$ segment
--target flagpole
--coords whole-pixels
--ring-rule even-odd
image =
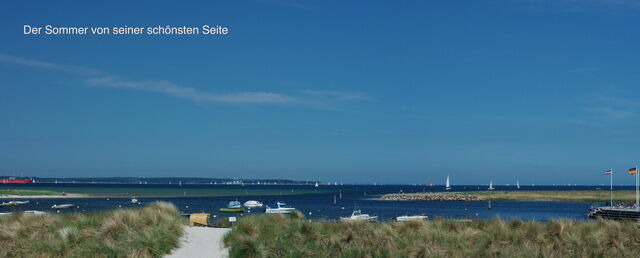
[[[636,209],[637,211],[640,207],[638,204],[639,200],[640,202],[639,187],[639,175],[637,170],[638,166],[636,164],[636,201],[635,206],[636,204]]]
[[[611,167],[610,173],[611,171],[610,176],[610,207],[613,207],[612,196],[612,182],[613,170]]]

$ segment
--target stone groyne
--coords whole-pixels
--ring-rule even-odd
[[[438,193],[426,192],[424,193],[400,193],[386,194],[380,197],[379,200],[405,201],[479,201],[484,200],[478,196],[472,195],[463,194],[455,193]]]

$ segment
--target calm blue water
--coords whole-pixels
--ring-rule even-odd
[[[490,210],[487,202],[424,202],[384,201],[374,200],[378,196],[386,193],[430,191],[443,191],[442,186],[425,187],[421,186],[395,185],[391,186],[319,186],[319,190],[333,190],[337,192],[297,195],[267,196],[237,196],[238,201],[258,200],[266,204],[272,204],[278,201],[283,201],[295,207],[305,214],[307,218],[336,220],[341,216],[349,216],[354,209],[360,209],[365,213],[379,216],[379,220],[387,220],[402,215],[413,215],[425,213],[431,218],[438,216],[449,218],[515,218],[544,221],[557,218],[584,219],[592,203],[573,202],[521,201],[493,201]],[[122,207],[141,207],[154,201],[165,201],[173,203],[184,213],[207,212],[219,217],[234,216],[234,214],[220,213],[218,209],[225,206],[229,201],[236,200],[236,197],[160,197],[156,198],[139,198],[141,205],[130,205],[130,198],[77,198],[55,199],[31,199],[29,204],[20,206],[0,208],[0,212],[5,212],[21,210],[40,210],[50,212],[82,212],[97,211]],[[607,187],[596,186],[523,186],[520,190],[590,190]],[[486,189],[486,186],[455,186],[453,191],[471,191]],[[50,209],[53,204],[69,203],[76,204],[78,208],[59,210]],[[102,185],[98,187],[159,187],[147,185]],[[183,188],[217,187],[222,188],[231,186],[193,185],[182,185]],[[298,189],[316,189],[311,186],[286,186],[294,191]],[[497,190],[512,190],[516,187],[496,186]],[[94,184],[69,184],[79,187],[97,186]],[[263,187],[276,187],[280,188],[284,186],[245,186],[249,189]],[[244,214],[262,213],[262,210],[255,210]],[[632,185],[615,189],[635,189]],[[336,195],[337,203],[332,203]],[[49,184],[42,185],[50,187]],[[174,185],[168,187],[178,187]]]

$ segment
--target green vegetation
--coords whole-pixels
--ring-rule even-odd
[[[629,222],[603,221],[582,222],[567,220],[560,220],[543,223],[531,221],[492,219],[464,223],[437,219],[432,221],[388,222],[359,222],[341,223],[309,221],[298,217],[288,217],[276,215],[253,215],[241,219],[233,230],[224,237],[224,244],[230,248],[230,257],[636,257],[640,244],[640,224]]]
[[[2,246],[0,250],[0,257],[158,257],[168,253],[179,245],[179,239],[183,232],[184,219],[180,217],[178,210],[171,203],[157,202],[146,207],[137,209],[120,209],[107,212],[84,214],[56,215],[50,214],[40,216],[16,214],[0,218],[0,242]]]
[[[483,199],[500,200],[527,201],[538,200],[543,201],[572,201],[595,202],[610,202],[610,195],[609,190],[582,190],[560,191],[519,191],[486,191],[464,192],[460,193],[478,196]],[[614,202],[619,201],[626,202],[635,201],[635,191],[631,190],[613,190],[613,198]]]
[[[40,190],[20,189],[0,189],[0,196],[10,195],[23,196],[57,196],[61,195],[61,192],[52,191],[48,190]]]

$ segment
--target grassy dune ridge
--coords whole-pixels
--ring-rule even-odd
[[[464,192],[461,194],[466,194],[478,196],[483,199],[500,200],[526,201],[537,200],[568,201],[599,202],[610,202],[610,194],[609,190],[577,190],[555,191],[542,190],[540,191],[524,190],[502,191],[497,190],[495,191],[482,191]],[[616,201],[630,202],[635,200],[635,190],[613,190],[613,200]]]
[[[240,220],[235,228],[225,236],[224,242],[230,249],[230,257],[637,257],[637,252],[640,248],[640,224],[628,222],[604,221],[581,222],[568,220],[558,220],[545,223],[530,221],[493,219],[463,223],[437,219],[432,221],[390,222],[369,223],[365,222],[348,223],[316,222],[297,217],[288,217],[277,215],[251,215]]]
[[[38,216],[17,214],[0,218],[0,257],[158,257],[168,253],[179,245],[179,239],[183,232],[184,219],[180,217],[178,210],[172,204],[161,202],[156,202],[146,207],[137,209],[119,209],[111,211],[85,214],[75,214],[63,215],[49,214]]]
[[[58,196],[62,194],[59,192],[47,190],[36,190],[16,189],[0,189],[0,196]]]

